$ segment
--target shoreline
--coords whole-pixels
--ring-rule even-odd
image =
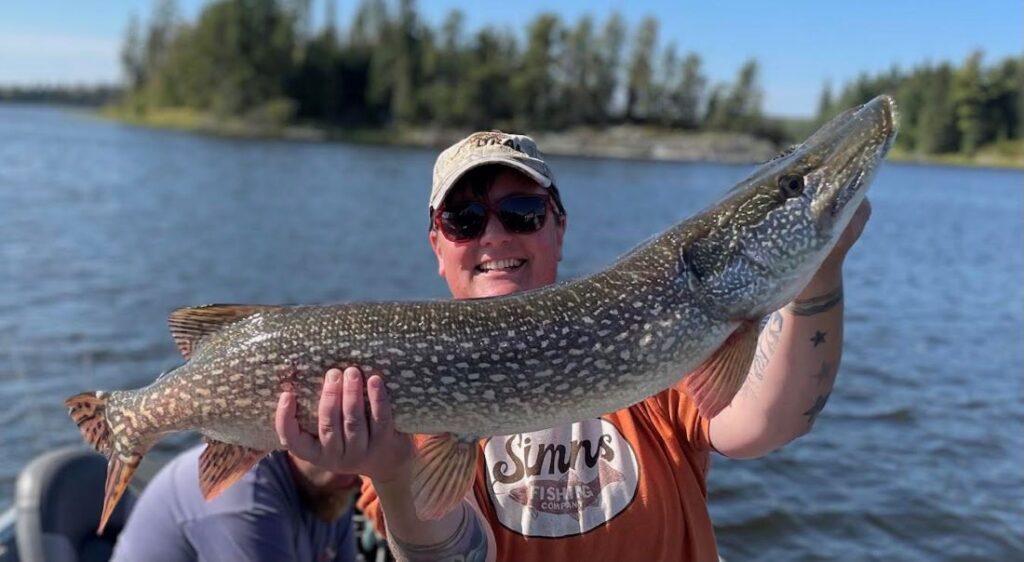
[[[669,130],[637,125],[617,125],[601,129],[581,127],[563,131],[538,131],[530,134],[547,155],[673,162],[700,162],[730,164],[757,164],[770,159],[786,148],[746,133]],[[331,128],[318,125],[285,125],[259,124],[239,119],[215,119],[186,110],[163,110],[143,116],[129,115],[118,108],[103,108],[91,111],[97,117],[125,124],[154,129],[173,130],[217,137],[260,140],[277,140],[324,143],[329,142],[443,149],[468,134],[470,130],[435,127],[395,129],[383,128]],[[1018,170],[1024,169],[1024,159],[997,155],[994,150],[971,157],[962,154],[918,155],[895,150],[888,155],[887,160],[906,164]]]

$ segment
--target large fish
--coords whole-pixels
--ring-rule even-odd
[[[383,377],[392,399],[395,426],[400,431],[431,435],[420,443],[414,490],[419,515],[438,518],[460,500],[473,482],[477,437],[527,432],[594,417],[629,406],[678,382],[682,377],[703,414],[710,417],[728,405],[750,367],[762,318],[792,300],[821,264],[863,198],[874,172],[893,142],[897,127],[894,101],[883,95],[831,120],[797,148],[761,166],[710,207],[635,248],[606,269],[586,277],[519,294],[481,300],[358,303],[327,306],[275,306],[219,305],[180,309],[169,316],[170,331],[187,362],[141,390],[78,393],[65,401],[86,440],[109,459],[101,531],[146,451],[164,434],[192,429],[205,435],[208,445],[200,459],[200,486],[208,499],[232,484],[266,453],[281,447],[272,423],[280,392],[287,387],[297,392],[299,426],[315,434],[318,397],[328,368],[354,365]]]

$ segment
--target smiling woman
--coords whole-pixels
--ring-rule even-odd
[[[540,288],[556,281],[566,221],[550,201],[549,191],[521,172],[500,163],[478,169],[474,176],[455,184],[434,215],[439,218],[428,235],[438,261],[438,272],[446,281],[455,298],[476,298],[508,294],[510,286],[525,289]],[[466,233],[467,207],[473,203],[485,211],[481,217],[474,217],[473,235],[453,240],[448,233],[451,229]],[[539,207],[524,209],[523,200],[539,201]],[[549,206],[555,220],[547,220]],[[498,220],[487,220],[496,214]]]

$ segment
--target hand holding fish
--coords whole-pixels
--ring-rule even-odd
[[[338,473],[361,474],[377,480],[390,480],[407,468],[414,455],[410,435],[398,432],[394,429],[390,399],[380,376],[374,375],[365,380],[365,391],[369,405],[368,411],[364,404],[364,376],[358,368],[350,367],[343,372],[338,369],[328,370],[318,404],[318,436],[302,430],[296,417],[296,399],[294,393],[286,391],[281,394],[275,416],[275,427],[282,446],[294,455],[323,469]]]
[[[866,197],[851,218],[849,223],[837,241],[835,246],[804,289],[797,295],[796,300],[803,300],[812,299],[837,290],[842,284],[842,268],[847,254],[860,237],[871,214],[871,203]]]

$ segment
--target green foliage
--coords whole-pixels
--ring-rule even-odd
[[[655,111],[655,98],[654,71],[652,64],[657,43],[658,27],[657,20],[651,17],[646,17],[641,23],[640,28],[636,36],[628,69],[626,106],[625,110],[626,118],[634,122],[648,120]]]
[[[817,122],[822,122],[841,110],[863,102],[881,93],[893,94],[900,109],[901,131],[896,143],[899,153],[910,156],[960,153],[970,156],[981,155],[981,149],[996,143],[1021,139],[1022,95],[1024,91],[1024,57],[1010,57],[987,68],[983,63],[983,53],[976,51],[968,56],[961,66],[955,67],[948,63],[919,66],[906,73],[896,69],[874,76],[863,74],[847,85],[834,97],[823,92]],[[986,151],[988,161],[1003,162],[1008,154],[1006,150]],[[1011,142],[1000,146],[1017,146]]]
[[[709,109],[708,120],[708,126],[713,129],[739,131],[747,131],[756,130],[762,125],[761,106],[763,95],[758,82],[758,63],[754,60],[748,60],[741,68],[736,82],[726,91],[722,91],[715,101],[713,109]]]
[[[960,135],[962,151],[973,155],[988,135],[988,124],[985,119],[985,113],[987,98],[982,78],[981,59],[983,55],[979,52],[973,52],[962,67],[954,73],[953,88],[953,97],[956,110],[957,126]]]
[[[557,15],[545,13],[536,17],[528,26],[526,48],[517,71],[511,81],[511,86],[515,96],[517,115],[521,118],[523,127],[532,128],[553,129],[562,126],[561,97],[557,63],[563,53],[565,32]]]
[[[906,72],[896,68],[874,75],[863,74],[839,89],[822,88],[816,120],[783,120],[764,117],[759,62],[748,59],[731,83],[711,83],[703,72],[701,56],[659,44],[658,21],[648,16],[632,31],[617,12],[600,21],[586,15],[567,23],[551,12],[532,17],[520,43],[509,29],[465,30],[465,15],[453,10],[435,30],[419,18],[415,0],[359,0],[345,32],[334,28],[335,0],[323,0],[326,24],[321,30],[311,29],[309,13],[318,5],[311,0],[215,0],[206,4],[195,22],[183,22],[175,0],[157,0],[151,18],[144,23],[135,17],[129,22],[121,54],[127,92],[120,110],[136,116],[204,116],[274,128],[298,122],[350,128],[415,127],[504,128],[527,130],[609,126],[626,122],[655,127],[745,132],[783,144],[799,138],[833,114],[885,92],[895,95],[901,108],[902,128],[898,149],[906,154],[972,153],[1001,140],[1012,147],[1021,136],[1021,117],[1024,112],[1024,58],[1010,58],[987,67],[978,51],[959,66],[925,65]]]

